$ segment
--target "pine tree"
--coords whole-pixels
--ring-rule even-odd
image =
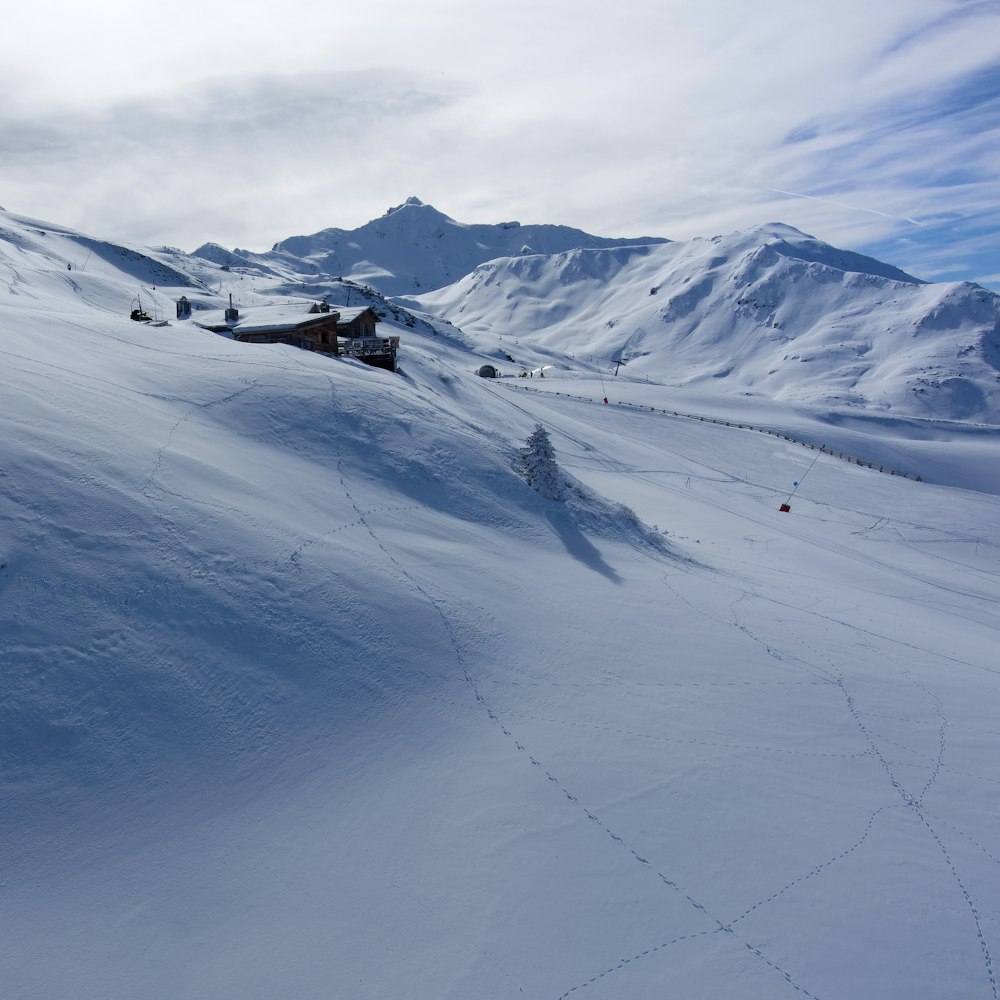
[[[528,484],[547,499],[560,500],[565,499],[565,481],[556,461],[555,452],[547,432],[540,423],[527,439],[526,447],[521,449],[522,467],[523,473]]]

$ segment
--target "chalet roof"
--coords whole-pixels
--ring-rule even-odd
[[[367,312],[375,313],[371,306],[355,307],[347,307],[331,305],[331,310],[339,314],[339,322],[344,323],[350,323],[359,316]]]
[[[241,334],[260,333],[273,333],[300,330],[337,320],[340,311],[333,307],[329,312],[308,313],[309,303],[295,303],[241,307],[236,321],[226,321],[225,310],[216,310],[199,313],[194,321],[197,326],[214,331],[230,330]]]

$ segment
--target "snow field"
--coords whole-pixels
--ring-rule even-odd
[[[783,515],[776,510],[816,453],[758,433],[507,388],[472,376],[474,358],[454,343],[409,330],[399,376],[286,348],[243,346],[187,326],[139,327],[27,281],[17,287],[59,303],[59,310],[0,307],[0,588],[4,796],[0,982],[8,995],[181,998],[602,997],[994,998],[1000,937],[996,726],[1000,522],[995,495],[895,478],[820,457]],[[517,452],[538,423],[548,429],[560,468],[581,485],[564,504],[542,498],[516,475]],[[936,441],[908,438],[921,469],[945,479]],[[774,405],[743,396],[738,408],[757,424],[774,417]],[[734,396],[715,396],[716,413],[732,413]]]

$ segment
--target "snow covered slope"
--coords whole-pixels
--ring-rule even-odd
[[[270,253],[254,254],[239,250],[231,253],[211,244],[199,248],[193,254],[215,261],[237,266],[237,261],[254,266],[279,266],[301,274],[340,276],[371,286],[386,295],[409,294],[450,284],[487,260],[524,253],[556,253],[580,247],[590,248],[619,246],[631,243],[662,243],[662,238],[646,237],[629,240],[597,237],[565,226],[545,225],[522,225],[516,221],[497,224],[462,224],[412,196],[380,217],[354,230],[332,228],[307,236],[297,236],[278,242]]]
[[[0,210],[0,279],[13,301],[28,308],[59,309],[64,301],[70,301],[74,309],[85,303],[97,309],[113,308],[128,313],[129,302],[135,306],[136,289],[168,286],[188,292],[201,288],[197,267],[191,268],[191,259],[174,250],[157,251],[126,246],[80,234],[69,229]],[[173,263],[179,255],[182,259],[180,268]]]
[[[525,341],[543,353],[525,357],[525,365],[568,359],[605,367],[622,358],[636,374],[685,387],[714,382],[717,392],[744,393],[816,408],[873,412],[908,418],[1000,424],[1000,296],[970,283],[927,283],[882,262],[831,246],[778,223],[723,237],[672,242],[651,238],[606,241],[562,226],[463,225],[414,198],[355,231],[333,229],[284,241],[264,255],[205,244],[193,258],[237,274],[254,287],[288,294],[341,295],[338,277],[359,282],[434,321],[442,318],[477,339],[482,351],[510,354],[510,343]]]
[[[179,322],[158,328],[126,319],[136,277],[105,262],[73,286],[64,249],[15,225],[0,254],[0,565],[1,992],[4,996],[243,1000],[415,997],[462,1000],[696,997],[996,998],[1000,923],[998,736],[1000,608],[1000,503],[997,496],[877,474],[765,434],[595,401],[601,376],[580,371],[544,380],[589,398],[518,390],[523,380],[486,381],[470,374],[481,356],[431,326],[403,327],[400,375],[279,346],[245,346]],[[520,448],[541,423],[554,445],[562,500],[546,499],[523,480]],[[962,482],[961,454],[912,441],[925,471]],[[742,396],[746,418],[770,419],[775,403]],[[682,393],[643,379],[631,391]],[[777,509],[798,480],[790,514]],[[222,283],[192,297],[228,295]]]
[[[775,400],[831,407],[861,407],[900,415],[1000,423],[1000,296],[972,284],[925,284],[886,264],[830,247],[787,226],[774,225],[715,239],[501,260],[483,264],[456,284],[413,300],[412,304],[450,320],[485,345],[523,340],[557,353],[604,364],[622,357],[631,371],[684,387],[715,380],[720,391],[759,394]]]

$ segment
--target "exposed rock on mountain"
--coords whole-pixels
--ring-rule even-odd
[[[517,222],[471,225],[460,223],[413,196],[401,205],[389,209],[384,216],[351,231],[332,227],[308,236],[295,236],[277,243],[270,253],[258,257],[304,272],[346,277],[374,287],[385,294],[410,294],[432,290],[456,281],[478,265],[494,258],[528,254],[553,254],[577,248],[604,248],[639,243],[652,244],[666,242],[659,237],[640,237],[633,240],[596,237],[576,229],[553,225],[522,225]]]

